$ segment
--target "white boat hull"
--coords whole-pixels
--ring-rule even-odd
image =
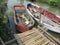
[[[46,23],[42,23],[43,27],[45,27],[51,31],[58,33],[60,33],[60,28],[59,27],[55,27]],[[32,17],[38,22],[40,22],[39,19],[35,18],[31,12],[30,12],[28,8],[27,10],[27,5],[25,5],[27,11],[30,15]],[[39,9],[39,6],[34,4],[32,4],[38,7]]]

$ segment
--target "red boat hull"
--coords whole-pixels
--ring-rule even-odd
[[[16,26],[18,30],[18,31],[23,32],[30,30],[29,29],[29,27],[22,25],[17,25],[19,24],[15,22]],[[18,6],[20,5],[15,5],[14,8],[15,12],[16,10],[25,10],[25,6],[24,5]],[[16,19],[15,14],[16,16],[16,11],[15,13],[14,16],[16,21]]]
[[[59,24],[60,24],[60,18],[59,18],[54,14],[40,7],[39,8],[36,6],[32,5],[32,8],[34,8],[38,10],[45,16],[46,16],[55,22]]]
[[[18,31],[23,32],[28,31],[30,29],[28,27],[19,25],[16,25],[16,26],[18,30]]]

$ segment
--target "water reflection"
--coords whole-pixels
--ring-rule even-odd
[[[60,41],[60,34],[50,31],[46,31],[48,32],[55,37]]]
[[[8,8],[9,9],[13,8],[14,5],[16,5],[20,4],[20,0],[8,0],[7,4]]]

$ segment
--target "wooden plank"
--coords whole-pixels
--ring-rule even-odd
[[[15,35],[18,36],[20,35],[20,37],[23,37],[35,32],[36,31],[32,30],[34,31],[30,30],[23,33]]]
[[[22,39],[22,40],[26,41],[39,35],[40,34],[34,33],[30,35],[20,39]]]
[[[39,25],[38,27],[40,32],[41,29],[45,37],[46,36],[48,38],[50,38],[48,39],[55,43],[60,45],[60,41],[58,40],[54,37],[41,27]]]
[[[6,45],[5,44],[1,38],[0,39],[0,40],[2,44],[2,45]]]
[[[32,44],[38,40],[39,38],[40,40],[40,36],[41,35],[37,36],[33,38],[32,38],[29,40],[23,43],[28,44],[26,43],[31,44]],[[42,36],[42,38],[43,38],[43,37]]]
[[[15,34],[15,36],[19,44],[22,43],[24,45],[41,45],[50,44],[50,41],[53,45],[55,44],[48,39],[41,33],[40,33],[38,29],[34,28],[32,29],[34,30],[30,30],[20,34]]]
[[[15,37],[14,39],[10,40],[7,42],[5,42],[5,45],[9,44],[15,41],[16,41]]]

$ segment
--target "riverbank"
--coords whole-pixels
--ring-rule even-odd
[[[56,7],[50,6],[49,4],[38,2],[34,2],[34,4],[36,4],[49,11],[57,15],[58,16],[60,16],[60,9]]]

